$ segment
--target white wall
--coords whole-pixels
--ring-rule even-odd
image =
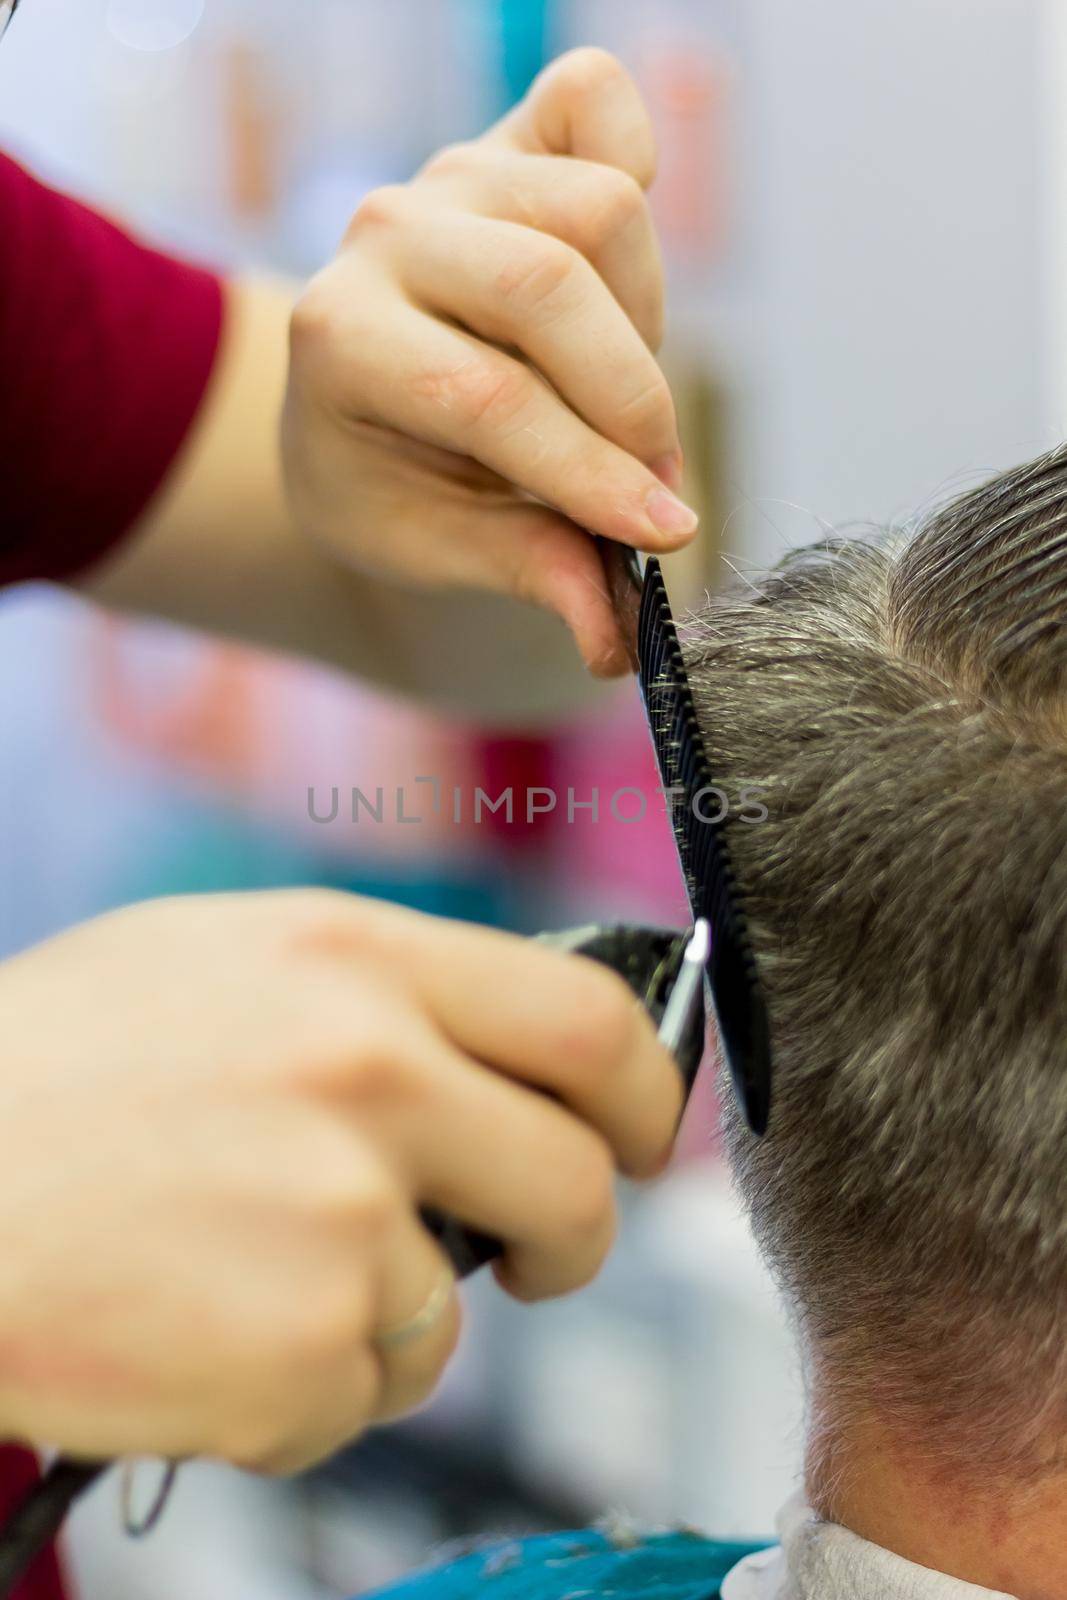
[[[779,531],[793,542],[815,537],[812,517],[833,523],[898,517],[936,494],[1048,447],[1063,424],[1050,396],[1047,371],[1049,309],[1043,298],[1042,191],[1036,176],[1045,115],[1039,54],[1042,7],[1030,0],[754,0],[746,7],[750,26],[753,223],[759,354],[746,431],[746,488],[768,517],[748,516],[752,554],[773,555]]]

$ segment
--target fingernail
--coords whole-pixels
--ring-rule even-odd
[[[684,458],[681,449],[658,458],[650,463],[650,469],[670,490],[678,490],[681,486],[684,470]]]
[[[665,488],[658,488],[651,491],[646,499],[646,510],[650,520],[656,529],[663,533],[676,535],[693,533],[698,524],[698,516],[692,509]]]

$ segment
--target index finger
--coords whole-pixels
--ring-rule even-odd
[[[459,1049],[503,1073],[556,1096],[606,1137],[623,1169],[635,1177],[657,1170],[674,1137],[685,1093],[676,1063],[660,1043],[648,1014],[621,977],[594,961],[495,930],[449,923],[447,949],[441,947],[442,925],[428,918],[407,923],[410,979],[435,1022]]]
[[[609,165],[629,173],[645,189],[652,183],[656,165],[655,139],[650,117],[634,80],[615,56],[595,47],[583,47],[569,52],[547,66],[534,82],[524,99],[483,137],[529,153],[568,155]]]

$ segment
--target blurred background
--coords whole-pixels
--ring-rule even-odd
[[[330,255],[363,192],[407,176],[436,146],[476,133],[518,97],[546,58],[575,43],[617,50],[647,91],[663,152],[654,195],[671,281],[666,363],[675,386],[702,539],[670,575],[682,603],[834,525],[899,519],[1061,439],[1067,414],[1067,111],[1067,11],[1052,0],[463,0],[27,0],[0,54],[0,142],[49,176],[206,260],[307,274]],[[161,629],[114,623],[51,591],[24,589],[0,599],[0,956],[113,904],[164,892],[323,882],[526,931],[611,916],[681,922],[685,908],[663,813],[632,822],[563,810],[523,823],[392,825],[347,812],[352,787],[407,790],[425,773],[471,790],[547,784],[584,798],[654,781],[634,689],[624,685],[595,719],[533,737],[448,723],[324,673]],[[731,1534],[766,1534],[799,1466],[799,1387],[782,1318],[736,1210],[715,1149],[713,1093],[705,1073],[671,1174],[650,1192],[626,1196],[622,1241],[599,1283],[571,1302],[523,1310],[476,1282],[461,1353],[438,1400],[414,1421],[377,1434],[294,1485],[268,1485],[205,1465],[185,1470],[162,1528],[140,1545],[119,1536],[115,1484],[103,1484],[73,1518],[69,1554],[84,1600],[307,1600],[355,1593],[410,1568],[447,1539],[578,1523],[609,1510]]]

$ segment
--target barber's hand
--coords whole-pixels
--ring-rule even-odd
[[[290,381],[281,435],[290,499],[299,524],[342,561],[365,570],[426,584],[482,587],[510,593],[550,608],[567,622],[589,667],[604,676],[622,672],[627,664],[589,530],[652,552],[675,548],[691,538],[697,519],[671,492],[680,480],[681,458],[672,399],[655,355],[662,323],[662,269],[644,192],[653,177],[655,154],[650,121],[633,82],[613,56],[583,48],[559,59],[540,76],[524,102],[481,139],[442,151],[410,184],[373,191],[357,211],[339,255],[309,286],[293,314]]]
[[[370,1423],[414,1406],[430,1392],[456,1342],[459,1316],[447,1261],[417,1219],[420,1205],[437,1205],[506,1242],[497,1278],[520,1299],[567,1292],[594,1275],[612,1240],[614,1166],[639,1176],[655,1170],[669,1147],[680,1106],[679,1076],[623,982],[595,964],[511,936],[436,920],[344,894],[299,891],[156,901],[91,922],[0,966],[0,1435],[26,1438],[92,1457],[144,1452],[177,1457],[201,1453],[268,1470],[290,1470],[326,1454]],[[428,1306],[438,1310],[411,1338],[389,1336]]]

